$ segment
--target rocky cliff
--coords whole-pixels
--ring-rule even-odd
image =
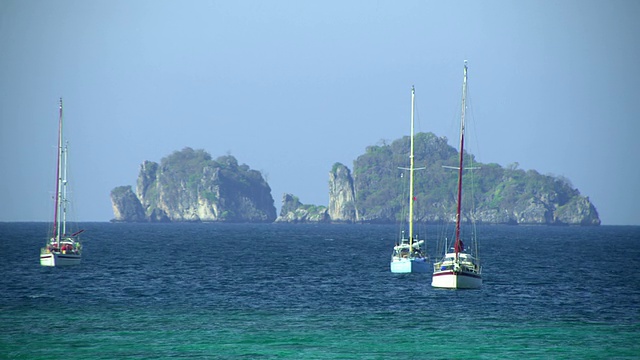
[[[328,214],[332,222],[358,222],[359,218],[356,206],[355,195],[352,176],[350,170],[344,165],[340,163],[335,163],[332,168],[329,174],[329,199]]]
[[[276,211],[270,188],[259,171],[252,170],[246,165],[239,165],[234,156],[224,156],[214,160],[205,151],[186,148],[181,151],[177,151],[162,160],[160,164],[149,161],[142,162],[137,182],[135,195],[128,186],[128,192],[119,187],[113,190],[111,196],[116,221],[189,222],[273,222],[276,218]]]
[[[283,194],[282,205],[280,215],[276,220],[276,222],[298,223],[322,223],[329,222],[330,219],[326,207],[322,206],[308,205],[302,204],[296,196],[289,194]]]
[[[113,221],[120,222],[142,222],[146,219],[144,210],[139,200],[133,192],[131,186],[122,186],[114,188],[111,192],[111,196],[112,208],[114,213],[114,217]]]

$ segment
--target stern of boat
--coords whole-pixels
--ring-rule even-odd
[[[402,258],[400,259],[392,259],[390,264],[390,268],[392,273],[425,273],[429,272],[429,263],[423,258]]]

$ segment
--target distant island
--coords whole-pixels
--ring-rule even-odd
[[[239,163],[233,156],[227,155],[214,160],[203,150],[183,149],[163,158],[160,163],[146,161],[141,164],[135,194],[131,186],[120,186],[112,190],[111,199],[116,222],[273,222],[306,223],[395,223],[401,220],[406,196],[406,181],[400,168],[408,166],[409,137],[404,137],[389,144],[368,147],[365,153],[354,161],[353,172],[343,164],[335,163],[329,173],[328,206],[304,204],[293,194],[283,194],[281,212],[277,217],[270,187],[259,172]],[[470,184],[473,189],[463,190],[464,201],[472,201],[476,204],[474,213],[463,212],[463,220],[489,224],[514,224],[582,225],[586,226],[601,225],[596,207],[564,178],[540,174],[534,170],[522,170],[515,164],[504,167],[493,163],[488,164],[476,163],[471,154],[471,165],[478,170],[465,172],[465,184]],[[415,173],[415,194],[416,208],[415,221],[423,223],[436,223],[455,220],[456,175],[444,166],[456,166],[458,151],[447,144],[447,139],[430,133],[417,133],[414,139],[416,166],[426,168]]]
[[[197,150],[187,147],[162,159],[160,163],[145,161],[141,164],[135,194],[130,186],[115,187],[111,192],[111,200],[116,222],[273,222],[276,218],[276,211],[270,188],[259,171],[252,170],[246,165],[239,165],[234,156],[223,156],[213,160],[210,155],[203,150]]]
[[[467,165],[477,170],[465,171],[464,182],[472,187],[463,189],[463,201],[475,203],[475,212],[470,214],[471,208],[465,208],[462,217],[465,222],[474,219],[477,223],[496,224],[538,224],[561,225],[600,225],[600,220],[595,206],[564,178],[540,174],[534,170],[521,170],[516,163],[504,168],[494,163],[486,164],[478,163],[471,154]],[[399,221],[407,198],[403,194],[406,184],[401,167],[407,167],[410,138],[406,136],[389,144],[368,147],[365,153],[354,160],[353,173],[343,164],[335,163],[330,173],[329,217],[334,221],[377,223],[390,223]],[[425,223],[438,223],[455,220],[457,181],[455,172],[445,167],[456,167],[459,155],[456,149],[448,145],[446,137],[438,137],[432,133],[417,133],[414,139],[416,167],[426,168],[415,172],[415,210],[414,221]]]

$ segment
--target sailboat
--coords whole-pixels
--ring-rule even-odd
[[[81,261],[82,246],[78,236],[85,230],[81,230],[71,234],[67,234],[67,176],[67,145],[63,145],[63,112],[62,99],[60,99],[59,108],[58,140],[57,149],[57,158],[54,217],[51,234],[45,246],[41,248],[40,257],[40,264],[43,266],[55,266],[78,265]]]
[[[461,239],[460,231],[461,221],[462,185],[464,165],[463,167],[464,146],[466,101],[467,91],[467,62],[465,59],[464,66],[464,71],[462,95],[462,105],[460,135],[459,166],[453,168],[458,170],[457,199],[457,205],[455,231],[455,239],[452,250],[445,241],[445,253],[441,260],[434,263],[432,282],[432,287],[455,289],[477,289],[481,287],[482,283],[482,279],[480,262],[477,253],[477,244],[474,231],[471,246],[467,247]]]
[[[419,169],[414,168],[414,120],[415,98],[415,88],[412,86],[411,95],[411,129],[410,152],[410,167],[403,170],[409,170],[409,230],[408,238],[402,230],[400,240],[394,247],[391,258],[390,269],[392,273],[425,273],[429,271],[429,265],[428,260],[423,253],[421,247],[424,243],[424,240],[419,240],[414,233],[413,221],[414,195],[414,171]]]

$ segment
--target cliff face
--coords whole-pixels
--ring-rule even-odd
[[[589,200],[588,197],[579,196],[570,200],[569,202],[562,206],[557,208],[554,214],[554,222],[558,224],[569,224],[592,225],[600,225],[600,221],[599,216],[595,207]]]
[[[195,151],[188,147],[179,152],[175,152],[158,163],[146,161],[141,165],[137,183],[135,199],[127,198],[133,203],[137,200],[143,210],[145,221],[160,222],[170,221],[179,222],[219,221],[226,222],[273,222],[277,216],[270,188],[259,172],[251,169],[246,165],[239,165],[233,156],[227,156],[212,160],[209,154],[201,150]],[[115,203],[112,196],[116,217],[123,209],[132,204]],[[141,221],[137,218],[121,216],[121,221]]]
[[[302,204],[297,197],[290,194],[283,194],[282,205],[280,215],[275,222],[301,223],[320,223],[329,222],[330,219],[326,207],[322,206],[306,205]]]
[[[132,190],[131,186],[121,186],[114,188],[111,192],[111,196],[112,208],[115,216],[113,221],[120,222],[140,222],[145,221],[145,214],[142,205]]]
[[[329,174],[329,199],[328,214],[332,222],[357,222],[359,219],[356,205],[353,181],[350,170],[344,165],[340,163],[335,163]]]
[[[560,225],[581,225],[585,226],[596,225],[600,225],[600,220],[597,211],[593,205],[589,202],[588,198],[578,195],[569,202],[565,204],[561,204],[557,202],[543,202],[539,199],[534,197],[513,207],[497,208],[488,208],[484,206],[477,211],[476,215],[476,220],[483,223],[502,224],[537,224]],[[464,217],[468,222],[470,218],[468,215]]]
[[[141,165],[137,182],[136,190],[136,194],[142,205],[143,209],[147,212],[151,206],[149,199],[145,199],[145,194],[154,194],[158,192],[156,177],[158,172],[158,163],[153,162],[145,160]],[[154,189],[149,187],[154,186]]]

